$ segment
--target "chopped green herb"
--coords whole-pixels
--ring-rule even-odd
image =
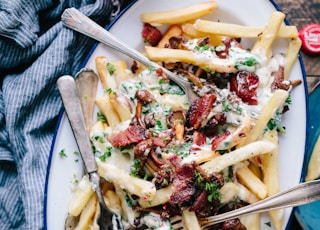
[[[288,105],[292,104],[292,99],[290,93],[285,102],[285,103],[290,104]]]
[[[107,146],[106,149],[106,151],[101,155],[100,155],[99,159],[104,162],[107,158],[111,156],[112,152],[110,151],[112,151],[112,147],[111,146]]]
[[[106,122],[106,118],[105,118],[103,114],[102,116],[102,114],[98,112],[97,115],[98,122],[99,121]]]
[[[86,95],[84,95],[83,98],[85,100],[89,97]]]
[[[110,63],[107,63],[106,66],[108,71],[111,76],[115,73],[116,70],[114,65]]]
[[[228,112],[232,110],[232,107],[229,101],[225,98],[223,98],[222,103],[223,108],[222,111],[224,112]]]
[[[115,94],[117,93],[113,91],[112,88],[108,88],[104,90],[105,92],[105,93],[117,95]]]
[[[61,158],[66,157],[68,157],[66,153],[65,154],[65,149],[61,149],[63,150],[59,150],[61,151],[57,154],[59,154]]]
[[[271,227],[271,222],[266,222],[265,225],[268,225],[266,226]]]
[[[241,58],[237,60],[235,64],[235,68],[238,69],[242,67],[240,66],[246,66],[250,67],[255,65],[256,63],[257,65],[257,60],[253,57],[247,57],[243,59],[241,59]]]
[[[157,128],[162,129],[163,128],[162,124],[160,120],[155,120],[155,121]]]
[[[135,159],[132,166],[130,175],[137,177],[139,177],[139,176],[141,169],[140,165],[140,161],[139,159]]]

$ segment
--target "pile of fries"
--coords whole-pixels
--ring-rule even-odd
[[[143,106],[134,99],[135,89],[144,87],[135,85],[137,78],[145,85],[149,86],[153,84],[145,75],[151,70],[137,62],[134,71],[122,60],[110,62],[106,56],[100,56],[95,59],[97,72],[105,92],[103,96],[96,98],[96,104],[105,119],[99,119],[91,129],[92,142],[96,151],[100,175],[106,180],[104,187],[106,203],[112,210],[122,216],[124,224],[127,229],[135,229],[138,210],[144,210],[166,204],[170,200],[173,190],[172,184],[156,190],[153,180],[137,177],[131,173],[135,162],[130,149],[126,151],[112,146],[108,140],[108,136],[126,129],[136,115],[138,106]],[[167,25],[168,29],[162,36],[160,42],[155,46],[146,45],[145,50],[146,56],[152,60],[167,65],[174,63],[183,63],[197,67],[201,71],[236,74],[239,70],[233,61],[227,58],[218,61],[199,57],[194,50],[183,48],[168,48],[170,38],[183,36],[194,41],[208,37],[210,47],[219,47],[225,38],[256,38],[255,44],[247,52],[260,58],[260,62],[256,64],[254,72],[259,76],[260,71],[274,61],[275,54],[272,53],[272,46],[277,39],[286,39],[290,42],[283,60],[284,82],[290,82],[288,78],[292,68],[298,56],[301,44],[296,26],[286,26],[283,22],[285,15],[277,11],[271,14],[266,24],[256,27],[204,20],[203,16],[214,13],[218,6],[213,0],[173,10],[158,12],[146,12],[141,15],[141,23],[147,23],[155,27]],[[207,175],[223,172],[231,167],[234,174],[233,180],[224,184],[219,190],[222,205],[237,199],[249,204],[253,203],[279,192],[280,188],[278,161],[278,133],[276,129],[266,129],[268,123],[278,112],[282,110],[289,96],[289,90],[277,89],[271,92],[270,85],[274,76],[270,75],[268,79],[261,80],[258,87],[260,91],[268,91],[268,99],[256,106],[248,107],[255,110],[255,115],[247,114],[241,124],[232,126],[232,137],[228,142],[228,153],[220,154],[219,149],[209,150],[204,148],[192,157],[186,157],[181,161],[185,164],[198,164]],[[96,220],[99,213],[99,206],[87,176],[84,176],[75,191],[68,210],[68,215],[81,216],[76,229],[99,229]],[[158,102],[173,110],[188,110],[190,103],[185,95],[169,94],[161,94],[150,90]],[[201,224],[198,220],[196,213],[188,208],[184,208],[181,213],[185,229],[193,230],[200,229]],[[249,229],[260,229],[260,214],[240,218],[242,225]],[[283,229],[282,210],[268,212],[274,229]],[[199,93],[207,83],[196,75],[192,78],[186,77]],[[174,127],[177,140],[183,140],[185,128],[176,124]],[[163,161],[167,161],[167,154],[160,155]],[[138,209],[133,209],[130,202],[134,202]],[[170,230],[170,222],[164,221]],[[152,171],[151,165],[147,170]]]

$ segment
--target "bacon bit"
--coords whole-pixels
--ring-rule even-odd
[[[218,135],[214,138],[213,139],[211,142],[211,147],[212,151],[218,150],[217,149],[218,145],[230,135],[230,133],[231,132],[227,131],[223,133]]]
[[[135,144],[145,139],[144,131],[143,127],[142,127],[138,125],[133,125],[135,126],[130,126],[125,130],[123,130],[119,132],[115,132],[108,136],[108,141],[115,147],[124,147],[133,144]]]
[[[144,38],[145,42],[149,43],[152,46],[156,46],[158,44],[162,37],[160,30],[153,26],[147,23],[145,23],[142,32],[142,37]]]
[[[224,43],[225,49],[221,51],[216,51],[216,55],[221,59],[226,59],[229,54],[229,50],[231,46],[231,44],[235,45],[235,46],[243,49],[242,45],[241,45],[239,40],[235,38],[232,38],[228,37],[222,40],[223,45]]]
[[[193,140],[192,144],[194,144],[200,146],[206,143],[206,136],[202,133],[198,131],[194,131],[192,139]]]
[[[237,73],[237,75],[231,77],[230,84],[230,91],[231,91],[235,92],[237,96],[241,98],[243,102],[247,103],[250,105],[256,105],[258,104],[257,97],[257,91],[256,93],[259,83],[259,78],[253,73],[251,73],[246,71],[242,71]]]
[[[272,73],[273,78],[274,76],[274,81],[271,86],[271,88],[272,92],[273,92],[278,89],[284,89],[283,83],[284,79],[284,69],[283,67],[279,67],[278,71]],[[287,88],[284,90],[288,90],[289,89],[289,85],[287,84],[285,88]]]
[[[208,194],[209,194],[207,190],[203,190],[200,194],[196,199],[191,208],[190,207],[190,211],[194,211],[196,212],[200,211],[201,208],[207,206],[208,200]]]
[[[200,98],[194,101],[191,105],[187,113],[187,126],[196,129],[200,128],[202,123],[207,117],[216,99],[216,96],[212,94],[205,94]]]
[[[168,160],[173,166],[177,168],[181,166],[181,158],[176,154],[173,155],[168,158]]]
[[[173,179],[173,188],[174,190],[170,198],[169,204],[179,204],[190,200],[193,196],[195,192],[194,172],[194,168],[193,165],[183,165],[183,166],[176,168]]]
[[[156,136],[154,138],[154,145],[157,146],[162,147],[166,147],[168,143],[170,143],[175,134],[174,129],[169,129],[167,130],[166,130],[160,133]]]

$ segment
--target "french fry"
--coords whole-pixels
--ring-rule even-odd
[[[204,34],[211,34],[223,36],[227,36],[237,38],[257,38],[263,33],[265,28],[262,26],[247,26],[235,24],[226,23],[210,21],[199,19],[195,21],[194,26],[195,30]],[[277,38],[289,38],[294,39],[298,38],[298,29],[294,26],[286,26],[284,25],[280,27],[279,31],[276,35]]]
[[[221,187],[220,192],[222,196],[220,201],[222,205],[223,204],[226,204],[233,200],[237,195],[239,191],[239,189],[237,185],[231,182],[227,182]]]
[[[184,62],[188,63],[204,68],[208,68],[212,71],[214,71],[226,73],[232,73],[237,72],[237,70],[234,66],[234,62],[233,64],[232,61],[226,59],[222,59],[217,62],[210,60],[205,60],[198,57],[197,56],[194,52],[186,50],[173,49],[163,48],[159,48],[147,46],[146,48],[145,46],[147,56],[152,60],[156,62]]]
[[[112,182],[114,184],[119,186],[123,189],[124,189],[131,194],[137,195],[139,197],[147,201],[151,201],[154,197],[156,193],[156,189],[154,184],[148,181],[132,176],[124,170],[114,165],[97,161],[98,168],[98,172],[102,177],[108,181]]]
[[[121,202],[117,194],[112,190],[107,190],[104,195],[104,199],[107,206],[111,210],[115,213],[119,215],[121,214],[121,210],[122,210],[121,206]]]
[[[194,162],[198,164],[209,161],[215,158],[220,156],[221,155],[217,152],[209,150],[204,149],[200,149],[202,150],[196,151],[188,156],[184,158],[183,157],[182,163],[185,164],[186,164]]]
[[[223,170],[225,168],[240,162],[248,159],[252,157],[272,151],[275,147],[273,143],[265,141],[256,141],[235,150],[229,153],[222,155],[211,160],[201,165],[201,168],[208,174],[210,174],[214,172],[219,172]]]
[[[213,1],[210,1],[206,2],[195,4],[188,6],[176,9],[165,11],[158,12],[142,13],[141,16],[141,21],[145,23],[156,24],[180,24],[185,22],[192,21],[208,14],[215,10],[217,7],[217,3]]]
[[[319,177],[320,173],[320,136],[318,136],[318,138],[312,152],[310,160],[308,165],[307,174],[305,181],[310,181],[315,179]]]
[[[185,23],[183,24],[182,25],[182,29],[185,36],[192,38],[198,38],[209,37],[210,39],[210,44],[217,46],[221,44],[222,40],[222,36],[220,36],[216,34],[211,34],[200,32],[200,31],[195,29],[194,24],[189,23]]]
[[[132,118],[132,114],[130,105],[127,98],[124,96],[118,93],[117,94],[114,98],[110,98],[110,102],[117,114],[120,119],[120,122],[123,122],[128,120]]]
[[[182,219],[187,230],[200,230],[201,228],[196,215],[195,212],[190,211],[189,209],[186,209],[182,211]]]
[[[113,77],[115,79],[117,87],[118,89],[121,82],[122,82],[129,79],[129,74],[128,67],[126,62],[122,60],[117,60],[119,61],[113,61],[108,64],[112,65],[109,67],[113,66],[114,70],[113,74],[110,76]]]
[[[254,141],[258,140],[262,134],[263,131],[267,124],[274,114],[278,108],[280,108],[288,97],[288,92],[280,89],[276,90],[260,113],[256,121],[255,120],[255,124],[250,133],[247,137],[243,139],[239,146],[243,146]]]
[[[86,204],[80,215],[80,218],[78,223],[76,227],[76,229],[88,229],[92,222],[94,218],[95,213],[97,204],[97,199],[94,193],[90,198],[88,202]]]
[[[140,197],[139,201],[138,201],[141,207],[146,208],[154,207],[159,205],[167,203],[169,200],[170,202],[170,196],[172,195],[173,191],[172,185],[169,185],[169,186],[157,190],[155,195],[154,197],[151,201],[147,201],[141,198]]]
[[[285,17],[285,16],[282,12],[276,11],[271,14],[271,15],[265,28],[263,31],[262,35],[258,37],[258,39],[254,45],[252,49],[252,52],[256,52],[268,58],[272,57],[271,56],[271,47],[279,31]]]
[[[180,25],[171,25],[162,37],[160,41],[157,46],[157,47],[161,48],[165,48],[168,43],[169,45],[169,40],[171,37],[180,36],[181,36],[183,31],[182,30]]]
[[[94,192],[91,186],[89,179],[87,175],[84,175],[78,185],[69,203],[68,208],[68,213],[73,216],[78,216],[84,208],[92,195],[94,194]]]
[[[109,71],[107,66],[109,62],[105,56],[99,56],[95,58],[97,72],[101,82],[104,89],[109,89],[116,90],[117,86],[117,83],[114,77],[112,77]]]
[[[120,199],[122,209],[123,213],[123,219],[129,223],[130,225],[134,226],[134,222],[137,214],[131,207],[130,208],[126,200],[126,194],[124,190],[120,187],[117,185],[115,185],[115,191],[118,196]]]
[[[110,96],[107,94],[106,93],[103,97],[97,98],[96,99],[96,103],[99,108],[99,109],[104,116],[107,120],[108,124],[110,127],[114,127],[118,124],[120,123],[120,118],[119,118],[117,113],[112,105],[110,101]]]
[[[238,190],[238,195],[239,199],[240,199],[250,204],[254,203],[260,200],[256,197],[257,196],[250,191],[244,186],[238,182],[235,182],[236,186],[237,184]]]
[[[259,199],[263,199],[267,196],[268,192],[266,185],[254,174],[243,164],[241,165],[243,166],[237,167],[236,174],[237,177],[239,182],[242,184],[255,194]]]
[[[273,143],[277,146],[274,150],[269,153],[265,154],[261,157],[262,162],[263,180],[264,184],[267,186],[268,192],[268,196],[271,196],[280,192],[279,166],[278,165],[278,135],[276,130],[270,130],[265,134],[264,139]],[[273,225],[276,230],[280,230],[282,229],[283,219],[283,210],[274,210],[268,212],[273,224]]]
[[[288,80],[290,73],[294,64],[297,59],[302,43],[303,42],[299,39],[301,38],[295,38],[290,41],[288,48],[286,52],[285,58],[284,77],[285,80]]]
[[[105,123],[107,122],[99,121],[99,120],[92,126],[91,130],[91,134],[92,133],[99,131],[103,131],[109,126]]]
[[[260,214],[253,214],[249,215],[240,217],[240,220],[242,224],[247,228],[245,229],[260,229]]]

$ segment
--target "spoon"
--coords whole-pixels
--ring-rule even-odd
[[[90,133],[93,117],[93,113],[95,101],[98,82],[98,77],[96,73],[91,69],[87,68],[82,68],[76,75],[75,79],[79,97],[84,117],[87,132]]]
[[[66,112],[80,152],[82,159],[84,163],[85,169],[89,176],[92,187],[96,194],[98,199],[101,211],[98,219],[98,223],[101,230],[114,229],[123,229],[121,221],[119,216],[113,213],[106,205],[103,198],[102,191],[100,185],[100,177],[98,173],[98,169],[92,149],[89,137],[85,127],[85,123],[78,92],[74,78],[66,75],[59,78],[57,84]]]
[[[88,68],[82,68],[76,75],[75,80],[83,114],[85,122],[86,130],[89,135],[91,126],[92,125],[94,105],[95,101],[98,82],[98,77],[96,73],[92,69]],[[79,222],[79,216],[67,215],[65,222],[65,230],[74,230]]]
[[[86,16],[76,9],[74,8],[67,8],[63,13],[61,17],[63,24],[68,27],[72,29],[88,36],[106,45],[111,48],[116,50],[130,57],[147,66],[150,66],[156,68],[161,68],[168,77],[168,78],[176,83],[183,89],[191,103],[199,96],[193,91],[189,82],[170,71],[164,68],[157,63],[153,62],[136,50],[131,48],[117,38],[109,32]]]

